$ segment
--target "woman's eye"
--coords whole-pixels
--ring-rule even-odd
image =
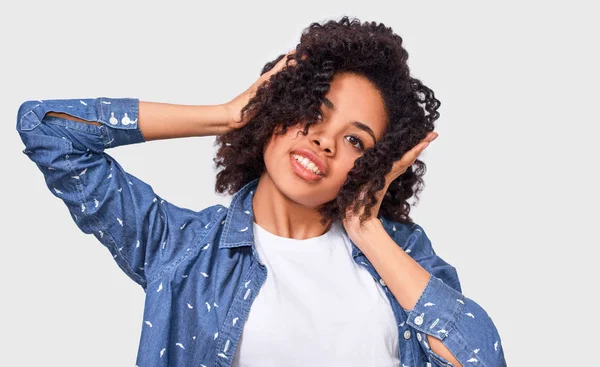
[[[350,138],[354,140],[353,147],[354,146],[360,151],[363,151],[364,149],[364,145],[361,139],[357,137],[350,135],[352,136],[347,136]],[[354,145],[355,144],[358,144],[358,146]],[[351,142],[352,144],[352,141]]]

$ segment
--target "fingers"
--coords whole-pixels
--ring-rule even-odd
[[[403,155],[401,159],[395,162],[393,166],[392,171],[402,174],[407,168],[413,164],[425,148],[434,140],[440,135],[434,132],[430,132],[425,138],[414,147]]]

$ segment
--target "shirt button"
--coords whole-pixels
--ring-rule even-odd
[[[421,334],[419,333],[417,333],[417,338],[420,343],[422,340]]]
[[[404,333],[404,338],[408,340],[409,339],[411,335],[410,330],[406,330]]]
[[[379,281],[381,285],[385,287],[386,285],[385,280],[384,282],[383,278],[380,278]]]
[[[423,319],[422,315],[415,317],[414,321],[416,325],[421,325],[423,323]]]

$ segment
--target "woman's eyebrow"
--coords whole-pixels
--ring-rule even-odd
[[[371,128],[367,125],[361,122],[357,121],[352,121],[352,125],[368,133],[372,138],[375,144],[377,142],[374,133]],[[323,101],[326,106],[331,109],[335,111],[336,109],[334,105],[328,98],[324,97],[323,96]]]

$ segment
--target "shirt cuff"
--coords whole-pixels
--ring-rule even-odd
[[[456,321],[464,307],[465,303],[465,297],[462,293],[447,285],[440,279],[430,274],[430,278],[424,290],[414,308],[408,312],[407,324],[419,331],[437,338],[441,340],[444,340]]]
[[[114,98],[100,97],[95,99],[98,113],[98,122],[103,124],[102,129],[104,140],[104,144],[106,148],[138,143],[145,142],[146,140],[141,131],[138,123],[139,113],[139,99],[135,98]]]
[[[108,148],[123,145],[145,142],[145,138],[142,133],[138,124],[139,104],[139,98],[114,98],[100,97],[98,98],[68,99],[58,99],[27,101],[20,108],[18,121],[20,130],[26,131],[35,129],[41,122],[48,112],[54,112],[65,113],[87,121],[101,122],[100,128],[103,139],[104,148]]]

